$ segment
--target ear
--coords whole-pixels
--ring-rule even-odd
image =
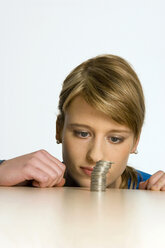
[[[140,136],[140,134],[136,140],[135,140],[134,144],[130,153],[135,153],[135,152],[137,149],[138,143],[139,145]]]
[[[56,140],[60,142],[58,143],[62,143],[62,133],[63,129],[64,121],[61,115],[59,115],[57,116],[56,125]]]

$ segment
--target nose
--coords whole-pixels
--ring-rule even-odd
[[[87,154],[87,158],[88,162],[91,162],[89,163],[95,164],[96,162],[100,160],[104,160],[105,159],[104,156],[104,150],[103,143],[99,140],[95,140],[93,141],[89,144],[89,148]]]

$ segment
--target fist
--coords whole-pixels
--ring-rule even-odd
[[[31,181],[33,186],[38,187],[44,187],[63,186],[65,183],[65,179],[63,178],[65,170],[65,165],[46,151],[44,150],[41,150],[5,161],[0,165],[0,186],[26,185]]]

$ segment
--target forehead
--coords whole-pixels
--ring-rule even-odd
[[[87,125],[94,128],[105,128],[109,129],[109,128],[113,129],[117,129],[119,130],[124,128],[126,131],[130,131],[130,129],[129,128],[114,121],[108,116],[104,113],[96,109],[92,106],[86,102],[82,96],[78,96],[74,98],[66,110],[65,115],[65,125],[74,123],[78,124]]]
[[[81,96],[76,96],[71,102],[66,110],[65,117],[70,119],[71,118],[78,119],[82,119],[86,117],[87,119],[87,117],[91,119],[92,118],[101,118],[109,120],[109,117],[100,111],[99,111],[85,101],[85,99]]]

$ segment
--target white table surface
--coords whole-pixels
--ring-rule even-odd
[[[108,189],[104,192],[100,193],[96,192],[91,192],[86,188],[76,188],[62,187],[41,189],[29,187],[0,187],[0,247],[5,248],[67,248],[134,248],[156,248],[165,248],[165,192],[160,192],[137,190],[132,190]]]

